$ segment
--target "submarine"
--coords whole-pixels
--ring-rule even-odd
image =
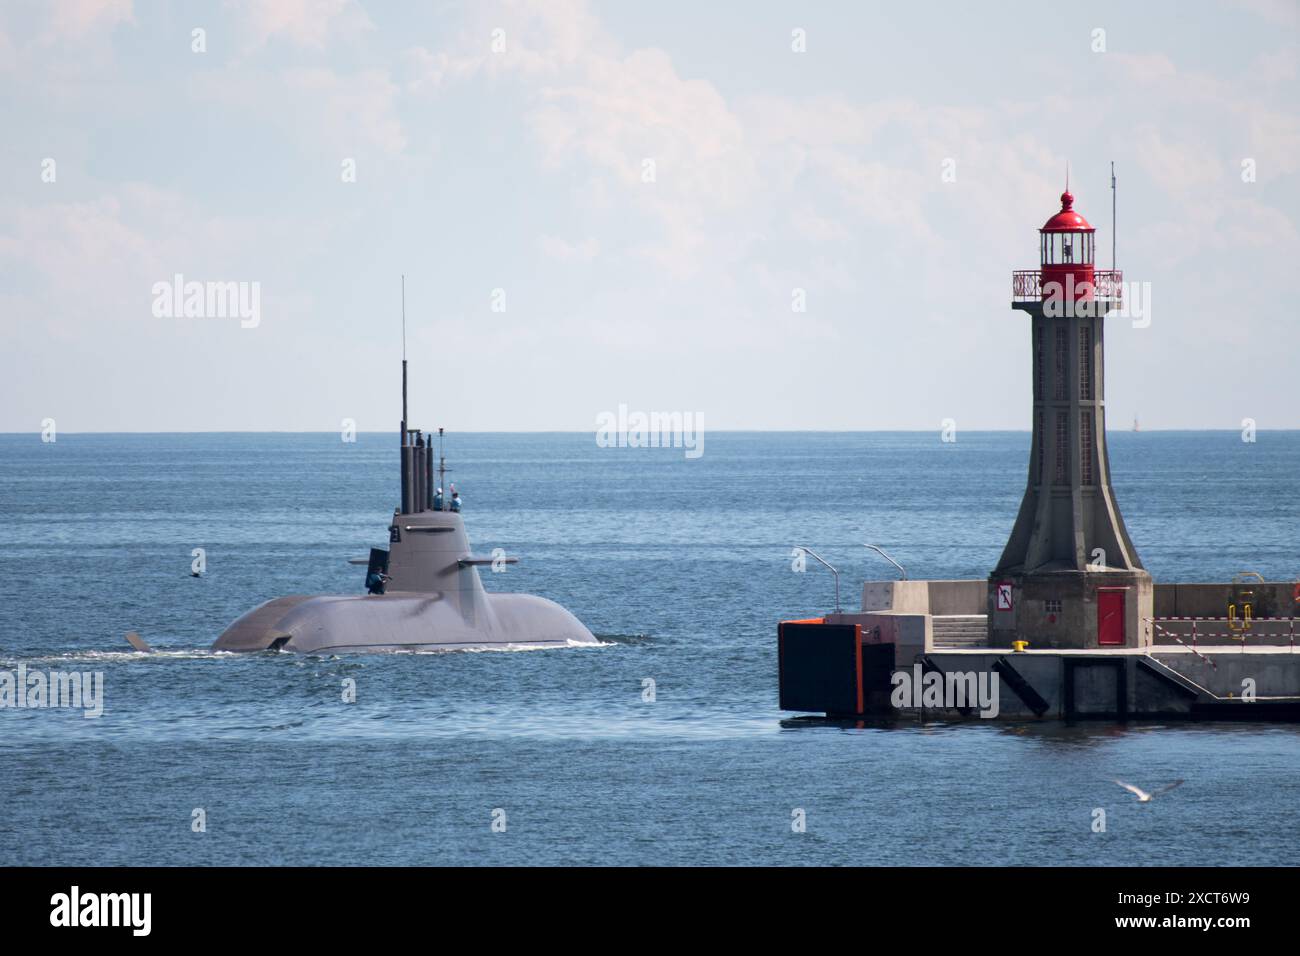
[[[271,599],[238,618],[214,641],[212,651],[243,652],[280,651],[310,654],[345,654],[375,652],[531,649],[596,645],[600,643],[575,615],[553,601],[535,595],[488,592],[479,576],[480,567],[517,563],[518,559],[500,554],[482,555],[472,552],[462,516],[440,493],[446,466],[440,451],[435,487],[432,436],[407,427],[407,363],[402,357],[402,419],[400,429],[400,502],[389,523],[389,549],[371,548],[365,580],[373,593],[338,595],[291,595]]]

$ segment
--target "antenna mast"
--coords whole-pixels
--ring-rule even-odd
[[[405,301],[404,288],[404,273],[401,278],[402,337],[402,420],[403,444],[406,444],[407,402],[407,374],[406,341]]]
[[[1112,272],[1117,268],[1116,253],[1116,190],[1117,184],[1114,167],[1114,162],[1111,161],[1112,214]]]
[[[400,485],[401,503],[398,512],[405,514],[420,510],[417,506],[418,475],[413,458],[415,451],[408,427],[407,408],[407,367],[405,333],[405,309],[404,274],[401,278],[402,333],[402,415],[400,439],[400,468],[401,478]]]

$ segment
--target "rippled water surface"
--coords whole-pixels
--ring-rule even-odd
[[[598,449],[589,435],[456,435],[447,447],[476,551],[502,547],[523,559],[485,586],[539,593],[570,607],[602,640],[603,646],[569,650],[334,657],[209,654],[210,641],[241,612],[279,593],[359,593],[365,571],[346,562],[381,544],[397,490],[392,436],[365,433],[352,445],[333,435],[63,435],[0,435],[0,668],[102,673],[103,717],[56,709],[0,709],[0,863],[599,863],[1113,864],[1293,862],[1300,836],[1300,730],[1292,726],[824,724],[777,710],[775,623],[833,605],[833,579],[821,568],[791,573],[790,547],[807,543],[840,568],[844,605],[855,606],[860,580],[891,570],[860,543],[881,543],[917,577],[984,577],[1001,552],[1023,488],[1028,435],[963,433],[954,445],[927,434],[708,434],[703,458],[686,460],[681,449]],[[1261,432],[1252,446],[1235,432],[1111,434],[1113,480],[1135,544],[1157,580],[1225,580],[1241,569],[1288,581],[1300,575],[1300,433]],[[1115,776],[1149,785],[1184,777],[1180,789],[1142,806],[1109,781]],[[161,653],[133,655],[122,636],[139,631]],[[191,549],[206,549],[207,575],[190,578]],[[1107,832],[1092,833],[1094,809],[1107,809]],[[207,833],[191,832],[194,809],[206,811]],[[807,832],[792,832],[793,810],[806,812]],[[357,702],[342,701],[346,679],[355,680]],[[505,833],[492,832],[493,810],[504,811]]]

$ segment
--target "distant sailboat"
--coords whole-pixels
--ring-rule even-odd
[[[1140,432],[1140,426],[1138,418],[1135,416],[1132,428],[1133,432]]]

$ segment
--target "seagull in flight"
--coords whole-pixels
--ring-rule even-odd
[[[1116,779],[1115,783],[1134,794],[1138,799],[1142,803],[1150,802],[1154,797],[1172,790],[1184,783],[1184,779],[1179,779],[1161,788],[1149,793],[1138,787],[1132,784]]]

